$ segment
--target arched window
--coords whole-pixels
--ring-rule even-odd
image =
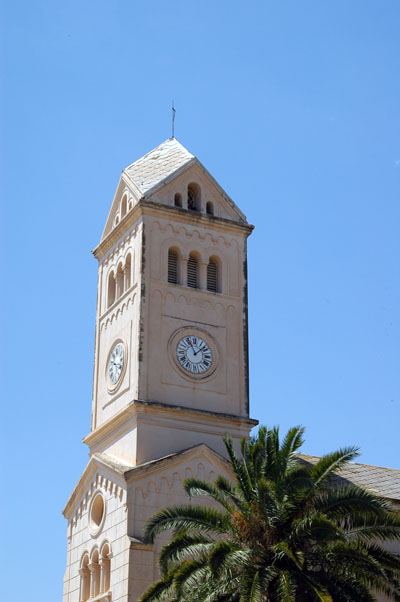
[[[187,265],[187,285],[192,288],[198,288],[198,261],[196,257],[191,253]]]
[[[101,552],[100,567],[100,593],[105,593],[109,591],[110,587],[110,557],[109,559],[110,549],[108,543],[103,545]]]
[[[168,282],[172,284],[178,284],[178,252],[174,249],[169,249],[168,254]]]
[[[121,218],[123,218],[124,217],[127,211],[127,197],[128,196],[124,195],[121,202],[121,212],[120,210]]]
[[[99,553],[97,548],[92,555],[91,562],[89,566],[91,572],[90,589],[90,597],[92,598],[97,596],[100,592],[100,572]]]
[[[220,278],[219,273],[220,263],[218,259],[214,257],[210,257],[209,262],[207,266],[207,290],[213,292],[220,292],[220,281],[219,283]]]
[[[177,207],[182,207],[182,195],[178,193],[176,193],[174,197],[174,205]]]
[[[123,294],[124,290],[124,274],[122,269],[122,265],[121,262],[118,266],[116,278],[116,295],[117,299]]]
[[[208,201],[206,205],[206,213],[209,215],[214,215],[214,207],[212,202]]]
[[[192,183],[188,185],[187,204],[187,209],[194,211],[200,211],[200,188],[196,183]]]
[[[90,593],[90,572],[88,567],[89,565],[89,557],[87,552],[82,559],[81,564],[79,571],[80,577],[80,591],[79,602],[85,602],[89,599]]]
[[[125,264],[124,277],[124,290],[128,290],[130,288],[131,284],[131,271],[132,267],[131,254],[129,253],[126,258]]]
[[[115,272],[111,271],[108,278],[108,282],[107,301],[107,308],[111,306],[115,301],[116,295],[116,285],[114,273]]]

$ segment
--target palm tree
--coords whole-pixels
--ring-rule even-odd
[[[162,578],[150,587],[139,602],[161,602],[168,599],[177,602],[306,602],[373,602],[378,594],[386,595],[390,600],[400,601],[400,558],[382,548],[381,542],[400,539],[400,519],[389,501],[355,485],[338,485],[333,482],[335,473],[358,455],[358,450],[353,447],[338,450],[321,458],[314,464],[307,464],[297,453],[303,443],[303,427],[291,428],[281,444],[278,429],[261,427],[256,438],[241,441],[241,461],[236,454],[229,437],[224,439],[235,482],[220,476],[212,484],[192,477],[183,483],[188,497],[205,495],[212,499],[211,505],[181,505],[161,510],[150,519],[145,530],[145,540],[152,543],[157,535],[168,530],[173,530],[173,539],[161,549],[159,561]]]

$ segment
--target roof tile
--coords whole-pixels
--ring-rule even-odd
[[[400,470],[389,468],[381,467],[358,463],[349,463],[345,468],[338,472],[337,482],[347,481],[375,492],[381,496],[400,501]],[[315,463],[320,459],[318,457],[301,454],[300,455],[306,462]]]
[[[142,194],[145,194],[156,185],[194,159],[193,155],[174,138],[170,138],[148,153],[127,167],[124,171],[139,189]]]

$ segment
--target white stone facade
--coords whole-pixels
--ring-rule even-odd
[[[63,602],[82,602],[100,600],[134,602],[158,576],[157,560],[162,537],[152,547],[143,543],[143,528],[148,518],[160,508],[188,501],[181,484],[186,477],[195,475],[212,480],[219,474],[230,475],[222,438],[228,432],[237,444],[257,422],[249,418],[247,347],[247,309],[246,240],[252,229],[239,209],[198,161],[174,139],[170,139],[123,171],[101,241],[93,253],[99,262],[94,377],[91,432],[84,439],[90,450],[90,461],[64,510],[68,523],[68,550]],[[206,340],[211,358],[203,374],[188,371],[179,361],[177,351],[178,342],[189,334]],[[117,375],[113,382],[109,364]],[[113,354],[117,344],[119,360]],[[174,261],[171,280],[171,253]]]

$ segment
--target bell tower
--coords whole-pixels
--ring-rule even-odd
[[[252,229],[239,209],[196,158],[173,137],[123,170],[100,243],[93,252],[99,263],[96,342],[91,433],[85,439],[92,452],[107,452],[135,465],[204,442],[222,453],[221,437],[228,431],[237,439],[247,435],[252,424],[249,420],[248,387],[246,241]]]
[[[100,243],[93,252],[98,262],[98,286],[91,431],[83,440],[89,447],[89,461],[63,511],[68,523],[68,543],[63,602],[135,602],[158,577],[158,558],[161,541],[149,546],[142,539],[144,525],[150,516],[161,508],[186,501],[182,484],[185,478],[192,476],[213,480],[219,474],[231,478],[222,438],[228,432],[236,444],[249,434],[256,421],[249,418],[246,241],[253,228],[239,209],[200,162],[175,139],[171,138],[123,170]]]

